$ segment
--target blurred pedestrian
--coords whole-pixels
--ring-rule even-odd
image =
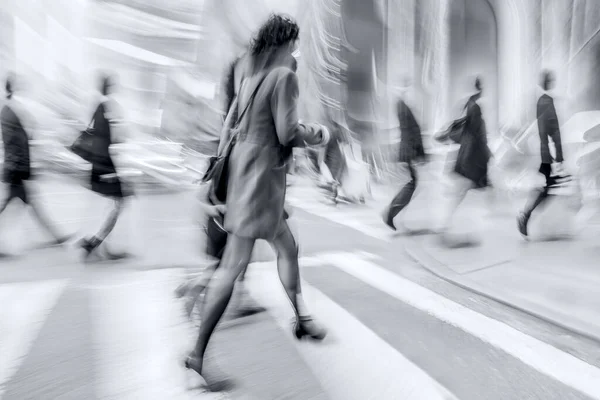
[[[465,198],[468,192],[474,189],[481,189],[488,188],[490,184],[488,177],[488,164],[491,157],[491,153],[488,147],[486,125],[479,102],[483,93],[483,84],[479,77],[475,79],[474,86],[475,93],[470,96],[464,108],[465,115],[460,135],[456,140],[460,145],[453,173],[452,188],[452,193],[447,206],[446,214],[443,218],[440,231],[442,244],[453,245],[447,233],[456,210]]]
[[[400,125],[401,137],[398,161],[406,165],[410,176],[410,180],[397,194],[383,213],[383,220],[391,229],[396,230],[394,219],[410,202],[417,187],[417,176],[415,163],[424,161],[425,155],[420,127],[411,109],[407,103],[411,85],[410,80],[406,79],[402,88],[400,88],[400,97],[397,103],[397,113]]]
[[[302,124],[298,123],[297,104],[299,89],[297,76],[290,67],[292,54],[296,48],[299,35],[299,27],[292,19],[278,15],[272,15],[260,29],[246,57],[242,83],[238,92],[239,109],[248,108],[244,118],[240,121],[238,139],[230,158],[226,210],[224,228],[229,233],[221,267],[215,273],[204,298],[202,321],[195,350],[186,360],[186,367],[194,370],[201,375],[205,351],[211,335],[229,303],[236,279],[248,264],[257,239],[267,240],[276,249],[279,276],[295,314],[294,334],[296,338],[309,337],[319,341],[325,337],[326,331],[309,316],[299,292],[298,246],[285,217],[286,161],[291,155],[290,149],[295,146],[326,144],[330,135],[325,127],[315,124]]]
[[[550,94],[555,84],[555,78],[553,72],[549,71],[543,71],[541,77],[540,85],[543,91],[537,103],[537,118],[540,143],[541,163],[538,171],[545,177],[545,183],[543,188],[534,190],[529,201],[517,217],[517,223],[519,231],[524,237],[528,237],[528,223],[534,210],[535,210],[547,200],[551,188],[564,182],[569,179],[568,175],[564,173],[562,166],[563,160],[562,143],[559,122],[554,104],[554,100]],[[553,159],[549,146],[549,137],[554,144],[557,159]]]
[[[0,205],[0,213],[1,215],[12,200],[19,199],[33,210],[34,214],[38,221],[54,238],[53,244],[63,244],[69,240],[70,236],[60,234],[53,228],[49,218],[37,200],[30,195],[36,192],[31,184],[33,178],[30,155],[30,141],[35,123],[34,117],[28,112],[27,108],[19,94],[17,78],[14,74],[9,74],[5,84],[7,102],[0,113],[0,117],[4,150],[3,180],[7,187],[8,193]]]
[[[129,257],[127,253],[110,251],[106,246],[100,247],[108,236],[113,230],[123,210],[125,203],[125,198],[132,194],[128,187],[122,184],[110,153],[110,148],[112,144],[121,140],[119,132],[123,123],[123,116],[119,104],[113,96],[116,86],[115,76],[103,76],[100,80],[100,89],[101,98],[94,112],[90,132],[93,136],[93,155],[91,160],[92,166],[90,181],[92,191],[113,202],[113,208],[96,235],[82,239],[79,243],[80,248],[84,250],[84,256],[87,261],[93,256],[100,260],[105,259],[115,260]]]

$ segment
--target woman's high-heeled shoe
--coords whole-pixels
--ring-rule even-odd
[[[318,341],[322,341],[327,335],[327,330],[323,327],[319,325],[310,317],[300,317],[296,322],[294,328],[294,334],[297,340],[301,340],[305,338],[309,338]]]
[[[197,357],[193,355],[190,355],[185,359],[184,364],[185,368],[189,370],[190,369],[194,371],[199,375],[202,377],[202,360],[201,360]]]

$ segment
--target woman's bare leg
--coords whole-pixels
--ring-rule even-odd
[[[289,227],[286,221],[282,221],[283,225],[278,236],[272,241],[272,246],[277,255],[277,264],[279,277],[289,300],[293,308],[296,318],[300,317],[298,309],[298,296],[300,289],[300,280],[298,259],[299,253],[297,244]]]
[[[299,251],[297,243],[292,233],[286,220],[284,220],[279,233],[272,244],[277,254],[277,262],[279,277],[293,309],[295,316],[294,334],[299,340],[303,337],[309,337],[315,340],[321,340],[326,337],[327,331],[316,323],[310,316],[303,299],[301,291],[298,257]]]
[[[202,367],[202,363],[209,340],[215,328],[225,311],[233,293],[235,282],[244,268],[248,265],[256,239],[239,237],[230,234],[226,245],[224,257],[219,268],[213,275],[210,283],[206,290],[202,313],[202,321],[195,349],[195,364],[193,367],[196,371],[201,373]]]

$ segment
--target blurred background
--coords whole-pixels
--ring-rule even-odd
[[[55,143],[69,144],[91,115],[98,71],[118,72],[121,88],[119,97],[127,116],[131,138],[149,155],[156,150],[174,156],[182,148],[207,155],[214,150],[223,112],[221,85],[225,68],[245,47],[253,33],[271,12],[285,12],[295,17],[302,27],[300,74],[303,118],[324,122],[337,121],[349,127],[366,150],[382,163],[399,136],[393,89],[409,76],[417,88],[417,117],[425,131],[433,132],[453,117],[464,99],[475,75],[482,76],[486,90],[486,119],[491,141],[505,136],[517,143],[534,121],[536,86],[541,68],[551,68],[557,72],[559,114],[565,123],[572,122],[563,141],[580,143],[583,132],[596,123],[600,100],[595,77],[599,64],[599,26],[600,3],[582,0],[541,1],[491,0],[309,0],[252,0],[174,0],[167,3],[156,0],[4,0],[1,4],[0,75],[14,70],[26,81],[28,98],[34,103],[42,131],[36,136],[49,150]]]
[[[370,283],[382,279],[408,299],[415,294],[378,272],[376,266],[436,291],[494,319],[498,319],[599,367],[598,231],[570,242],[546,242],[522,246],[514,219],[531,187],[539,181],[540,147],[536,115],[541,70],[554,70],[557,85],[553,94],[561,129],[566,168],[596,212],[600,205],[600,0],[0,0],[0,79],[16,71],[23,101],[37,122],[30,145],[43,203],[60,228],[81,238],[98,221],[102,198],[81,187],[89,184],[90,165],[67,149],[89,123],[98,99],[98,76],[105,71],[119,76],[116,97],[124,113],[126,140],[113,146],[117,171],[136,183],[136,195],[111,239],[137,253],[130,264],[106,264],[80,279],[86,284],[104,281],[126,286],[153,269],[177,268],[171,275],[159,271],[141,283],[155,286],[148,292],[106,286],[104,298],[85,286],[72,287],[50,318],[52,331],[45,330],[7,392],[12,399],[35,398],[94,398],[64,387],[90,384],[93,357],[116,359],[99,368],[112,376],[104,388],[110,392],[140,367],[151,382],[137,398],[175,398],[152,393],[153,384],[172,385],[161,373],[176,363],[155,356],[147,349],[185,341],[161,335],[158,322],[141,326],[139,333],[127,335],[136,320],[152,317],[170,324],[164,317],[178,314],[153,305],[171,302],[171,291],[204,261],[204,222],[195,192],[209,156],[215,154],[225,110],[223,87],[227,67],[246,48],[254,33],[273,11],[292,15],[300,24],[300,118],[344,131],[358,147],[357,157],[341,145],[332,152],[346,165],[339,187],[362,194],[343,205],[330,195],[298,172],[304,159],[314,179],[321,171],[315,150],[312,159],[300,151],[287,197],[303,256],[318,258],[333,250],[343,255],[325,259],[326,268],[303,268],[303,276],[354,315],[364,314],[363,323],[463,399],[584,398],[569,393],[565,386],[591,375],[562,362],[550,364],[546,346],[532,350],[529,339],[522,339],[524,357],[540,356],[537,365],[575,376],[557,390],[550,379],[487,342],[496,335],[511,350],[519,340],[493,325],[481,340],[428,314],[415,314],[406,299],[394,304]],[[342,399],[391,398],[374,391],[415,380],[396,371],[397,359],[381,361],[376,358],[397,356],[387,346],[379,353],[355,329],[340,316],[342,350],[329,353],[321,347],[307,369],[273,323],[266,317],[258,324],[220,331],[216,352],[225,369],[244,381],[239,392],[255,392],[255,398],[323,398],[306,394],[323,383],[314,383],[317,376]],[[439,144],[432,137],[459,116],[477,76],[483,81],[484,97],[481,102],[491,151],[490,178],[500,201],[473,195],[455,218],[460,232],[478,231],[482,245],[456,250],[441,249],[435,235],[391,236],[379,215],[410,176],[398,160],[400,135],[397,107],[401,86],[411,81],[410,106],[422,130],[425,150],[432,157],[418,177],[426,195],[412,202],[407,225],[431,228],[445,201],[443,180],[458,146]],[[45,235],[36,225],[8,212],[0,222],[0,250],[26,255],[2,264],[3,294],[10,312],[2,321],[9,324],[36,301],[48,303],[42,295],[9,287],[14,282],[81,276],[79,256],[61,249],[41,247]],[[579,206],[577,195],[559,197],[534,227],[534,236],[571,229],[565,218]],[[450,286],[442,273],[422,270],[423,259],[436,259],[463,289],[474,282],[476,296]],[[541,315],[595,339],[592,345],[528,315]],[[256,248],[252,261],[275,260],[271,247],[262,242]],[[513,313],[478,295],[487,291],[502,304],[518,304],[526,313]],[[265,294],[261,272],[252,295],[268,305],[273,303]],[[92,332],[106,342],[96,347],[76,341]],[[17,348],[0,330],[0,352]],[[358,265],[364,276],[350,282],[349,265]],[[13,341],[22,338],[17,327],[8,325]],[[102,350],[129,341],[111,354]],[[473,333],[485,325],[474,318]],[[139,357],[122,350],[139,347]],[[24,360],[25,350],[8,360]],[[368,263],[357,252],[375,256]],[[7,376],[0,373],[0,395]],[[98,312],[74,293],[102,309]],[[271,368],[256,367],[258,359]],[[364,280],[370,270],[375,280]],[[586,384],[590,392],[598,385]]]

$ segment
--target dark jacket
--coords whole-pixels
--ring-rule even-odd
[[[425,158],[425,156],[420,127],[415,118],[412,112],[408,106],[403,100],[399,100],[397,106],[397,112],[400,125],[401,139],[399,153],[399,162],[404,162],[409,163],[416,160]]]
[[[132,193],[125,193],[118,177],[108,180],[104,179],[102,175],[116,174],[116,169],[110,153],[110,147],[113,143],[112,138],[110,121],[107,117],[107,102],[100,102],[94,113],[93,134],[94,155],[92,160],[91,183],[91,189],[95,192],[104,196],[115,198],[121,198]]]
[[[540,147],[542,164],[551,164],[553,161],[549,148],[549,142],[548,138],[551,138],[555,146],[556,152],[556,162],[563,162],[562,144],[559,123],[556,112],[553,99],[548,94],[544,94],[539,99],[537,103],[537,113],[538,129],[540,140]]]
[[[243,109],[260,80],[264,78],[252,104],[242,122],[239,139],[233,150],[229,164],[229,176],[227,198],[227,212],[225,216],[225,227],[228,232],[243,237],[271,240],[277,236],[285,218],[284,207],[286,188],[286,180],[285,147],[300,146],[305,143],[317,145],[322,142],[322,134],[319,126],[299,124],[297,106],[299,91],[298,78],[291,68],[290,55],[281,51],[241,60],[239,65],[244,65],[242,74],[247,80],[239,94],[238,109]]]
[[[477,102],[477,95],[473,95],[468,101],[466,107],[466,119],[460,141],[460,146],[455,167],[455,172],[472,181],[476,188],[483,188],[489,186],[488,175],[488,163],[491,156],[487,141],[487,132],[481,109]]]
[[[4,145],[4,167],[3,180],[7,183],[16,183],[30,178],[31,170],[30,156],[29,137],[23,126],[21,120],[10,105],[5,105],[0,114],[2,134]]]

